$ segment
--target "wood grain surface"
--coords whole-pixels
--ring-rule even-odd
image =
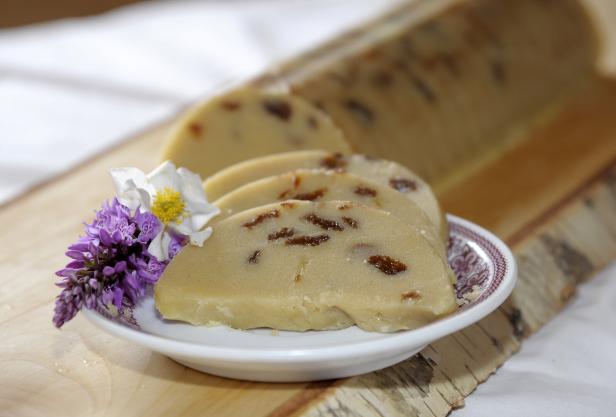
[[[0,321],[0,417],[9,416],[323,416],[443,416],[463,403],[464,399],[520,346],[521,342],[561,310],[575,293],[575,286],[616,257],[616,125],[614,118],[616,103],[616,82],[595,78],[569,102],[519,131],[525,138],[506,153],[459,177],[436,186],[446,209],[488,227],[513,245],[520,267],[520,282],[506,304],[481,322],[429,346],[420,355],[383,371],[343,380],[305,384],[271,384],[234,381],[195,372],[153,352],[109,336],[79,316],[58,332],[51,324],[55,294],[53,272],[65,264],[64,250],[81,231],[80,221],[90,218],[100,203],[114,193],[106,170],[111,167],[129,165],[148,170],[157,164],[157,153],[169,124],[160,125],[91,160],[69,173],[0,208]]]

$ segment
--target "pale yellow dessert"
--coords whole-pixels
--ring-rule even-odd
[[[284,202],[259,207],[236,214],[216,224],[212,235],[201,247],[187,246],[171,261],[155,288],[156,306],[164,318],[184,321],[197,325],[211,325],[222,324],[241,329],[267,327],[281,330],[338,329],[356,324],[364,330],[386,332],[419,327],[456,310],[456,303],[450,276],[452,272],[426,238],[398,218],[384,211],[348,202],[331,201],[319,202],[289,200]]]
[[[352,174],[340,171],[300,169],[280,175],[268,177],[251,182],[234,190],[212,203],[220,209],[220,214],[211,221],[209,225],[214,225],[218,222],[236,213],[259,206],[290,199],[313,201],[328,201],[332,200],[349,201],[386,211],[415,228],[427,238],[441,256],[445,257],[446,249],[435,226],[428,218],[425,212],[403,194],[391,188]]]
[[[343,135],[327,115],[301,98],[269,92],[247,87],[237,89],[222,96],[215,97],[190,111],[178,124],[168,140],[162,153],[162,159],[171,160],[199,174],[204,178],[233,163],[255,157],[280,152],[305,149],[324,149],[334,151],[348,152],[350,148]]]
[[[402,165],[392,161],[360,155],[345,156],[341,154],[317,150],[307,151],[290,152],[256,158],[235,164],[206,179],[204,185],[207,196],[212,201],[216,200],[235,189],[255,180],[303,168],[307,169],[320,168],[347,172],[392,188],[402,193],[420,207],[437,228],[444,243],[448,240],[448,224],[437,200],[429,185],[417,175]]]

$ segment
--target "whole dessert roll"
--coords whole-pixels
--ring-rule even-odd
[[[404,4],[389,14],[352,31],[269,71],[263,75],[202,105],[182,120],[169,139],[162,156],[207,176],[221,168],[248,158],[280,152],[314,148],[343,152],[351,150],[400,162],[431,182],[476,161],[480,156],[505,145],[511,138],[511,132],[578,87],[593,72],[597,55],[597,41],[590,20],[577,0],[421,0]]]

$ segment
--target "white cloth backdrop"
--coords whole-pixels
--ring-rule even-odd
[[[254,74],[271,63],[291,55],[391,6],[400,0],[220,0],[153,2],[127,7],[101,16],[56,22],[0,31],[0,203],[7,202],[34,185],[66,170],[88,157],[128,137],[134,132],[173,114],[183,105],[198,98],[220,83]],[[591,283],[583,285],[573,305],[525,343],[520,351],[470,397],[465,408],[453,412],[453,416],[573,416],[616,416],[616,323],[616,267],[615,263]]]

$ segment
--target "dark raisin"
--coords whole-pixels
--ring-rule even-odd
[[[435,69],[435,68],[439,62],[439,60],[437,56],[430,56],[426,57],[423,57],[420,62],[423,68],[427,70],[427,71],[431,71]]]
[[[287,121],[291,118],[292,114],[292,109],[289,103],[283,100],[279,99],[269,99],[263,102],[263,106],[266,111],[282,120]]]
[[[411,76],[411,82],[414,87],[423,97],[427,101],[431,103],[436,102],[436,96],[431,86],[426,82],[420,78],[416,76]]]
[[[239,109],[240,109],[241,105],[242,104],[237,101],[231,100],[226,100],[221,102],[221,105],[224,110],[231,112],[235,111]]]
[[[391,187],[401,192],[416,191],[418,188],[417,182],[413,180],[405,178],[397,177],[389,179],[389,183]]]
[[[292,190],[289,189],[282,192],[278,195],[278,199],[281,200],[287,199],[288,195],[290,194]]]
[[[299,193],[292,197],[292,199],[299,200],[309,201],[313,201],[318,199],[322,197],[327,191],[326,187],[309,192],[303,193]]]
[[[296,233],[295,232],[293,228],[289,228],[285,227],[278,231],[270,234],[268,236],[268,240],[273,241],[271,240],[276,240],[282,238],[287,238],[292,236]]]
[[[298,274],[295,275],[294,282],[296,283],[300,283],[302,279],[302,275],[298,273]]]
[[[382,57],[382,53],[379,49],[373,48],[364,53],[363,57],[368,60],[376,60]]]
[[[294,245],[313,246],[317,246],[324,242],[328,241],[330,237],[324,234],[323,235],[307,236],[299,236],[290,238],[285,241],[285,245]]]
[[[375,116],[373,111],[369,107],[362,103],[354,99],[349,99],[344,102],[344,106],[362,123],[366,125],[370,125],[373,121]]]
[[[380,88],[388,87],[392,84],[393,80],[393,79],[390,73],[384,71],[380,71],[373,76],[372,81],[373,85]]]
[[[354,191],[355,194],[362,196],[367,196],[374,197],[377,195],[377,191],[372,188],[369,187],[357,186]]]
[[[319,125],[317,120],[315,117],[311,116],[310,115],[307,119],[307,123],[310,128],[315,130],[318,129]]]
[[[342,154],[336,153],[322,159],[320,163],[321,166],[328,169],[341,169],[345,167],[347,163],[344,159]]]
[[[256,264],[258,263],[258,259],[260,256],[262,252],[259,250],[255,250],[248,258],[248,262],[251,264]]]
[[[498,60],[495,60],[490,63],[490,69],[493,79],[500,85],[504,85],[506,81],[506,72],[505,67],[502,61]]]
[[[317,226],[318,226],[324,230],[328,230],[341,231],[345,228],[337,222],[333,220],[324,219],[313,213],[311,213],[303,217],[303,219]]]
[[[201,136],[203,132],[203,128],[201,124],[197,123],[190,123],[188,127],[190,131],[191,134],[195,137],[199,137]]]
[[[388,275],[395,275],[399,273],[403,272],[407,270],[407,266],[403,263],[395,259],[388,256],[382,255],[375,255],[368,258],[368,262],[382,272]]]
[[[249,228],[249,229],[261,223],[267,219],[270,218],[275,218],[279,217],[280,212],[276,209],[271,210],[271,211],[263,213],[257,216],[248,222],[244,223],[243,226]]]
[[[422,297],[420,292],[416,290],[411,290],[413,291],[406,292],[402,294],[401,295],[401,299],[402,301],[413,300],[420,300]]]
[[[293,178],[293,184],[294,188],[298,188],[300,186],[301,182],[301,177],[298,175],[294,175]]]
[[[454,55],[448,54],[442,54],[440,58],[443,64],[447,69],[451,75],[455,77],[459,77],[460,75],[460,69],[457,61]]]
[[[343,221],[349,226],[354,229],[357,229],[359,224],[359,221],[353,218],[349,217],[342,217]]]

